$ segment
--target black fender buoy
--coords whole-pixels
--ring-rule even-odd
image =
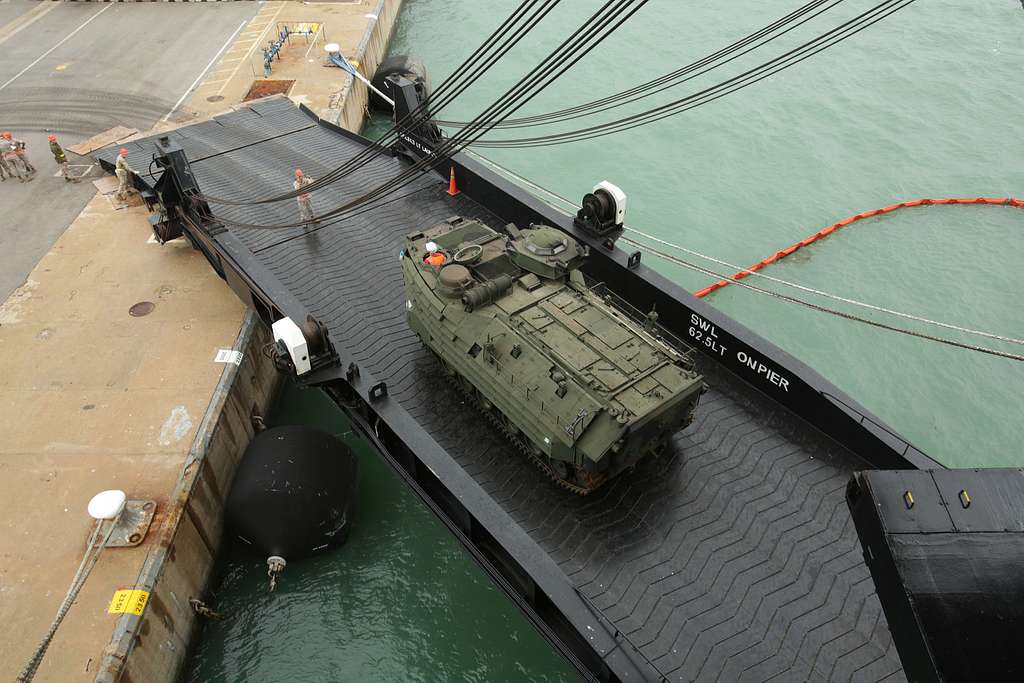
[[[226,502],[225,521],[229,533],[250,544],[267,558],[271,576],[271,589],[286,560],[296,559],[343,544],[350,531],[350,510],[355,497],[359,461],[348,446],[338,438],[321,430],[305,426],[281,426],[266,430],[256,435],[244,453]]]
[[[385,93],[390,95],[390,85],[386,78],[394,74],[400,74],[414,83],[419,96],[419,102],[429,96],[431,91],[429,78],[424,64],[420,59],[406,55],[393,55],[386,58],[376,70],[371,81],[374,87]],[[370,100],[369,104],[372,110],[391,112],[391,106],[372,90],[369,94]]]

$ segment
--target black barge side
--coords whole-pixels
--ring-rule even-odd
[[[268,324],[285,315],[302,320],[307,312],[327,329],[336,359],[304,379],[324,387],[361,425],[401,475],[559,650],[589,678],[600,680],[904,680],[904,676],[844,501],[844,489],[855,469],[939,467],[813,370],[615,248],[610,250],[573,228],[572,220],[469,158],[453,159],[462,194],[446,195],[447,173],[422,178],[382,205],[306,235],[301,228],[270,231],[228,229],[186,213],[186,235],[234,289]],[[711,388],[701,401],[696,418],[662,458],[650,459],[586,498],[570,496],[547,481],[443,381],[435,362],[406,325],[399,252],[404,234],[454,215],[473,216],[500,230],[507,222],[555,224],[593,247],[587,275],[606,283],[642,311],[656,303],[661,322],[682,339],[713,338],[697,361]],[[168,134],[186,152],[202,192],[212,196],[253,198],[287,191],[296,166],[315,178],[357,154],[369,141],[324,122],[282,98],[272,98]],[[403,160],[380,156],[358,172],[313,197],[320,212],[361,194],[399,172]],[[254,207],[213,206],[218,217],[268,225],[296,220],[293,201]],[[127,143],[135,158],[151,157],[156,137]],[[158,178],[145,173],[137,182],[147,192]],[[105,150],[98,157],[109,171],[115,150]]]

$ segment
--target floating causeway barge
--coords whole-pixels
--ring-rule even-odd
[[[375,207],[359,209],[339,223],[316,229],[230,229],[218,220],[266,224],[295,222],[294,200],[256,206],[215,205],[212,216],[189,199],[196,193],[243,199],[281,194],[297,165],[315,178],[364,151],[371,141],[321,120],[283,98],[270,98],[194,125],[127,143],[133,158],[160,157],[135,183],[160,214],[153,219],[166,238],[181,232],[268,326],[290,317],[309,340],[309,369],[299,381],[324,388],[355,420],[402,477],[553,644],[589,679],[605,681],[666,680],[901,680],[905,677],[843,496],[847,483],[856,470],[942,468],[806,365],[650,269],[640,259],[576,227],[569,217],[472,158],[458,155]],[[659,458],[648,458],[585,498],[572,495],[552,483],[441,376],[438,363],[408,326],[399,253],[406,235],[456,215],[477,220],[499,231],[509,223],[554,225],[591,249],[583,271],[643,312],[656,306],[660,324],[697,348],[696,367],[709,386],[688,426]],[[399,173],[409,161],[382,154],[314,198],[314,208],[326,208],[359,196]],[[462,192],[453,198],[445,192],[450,168],[454,168]],[[97,155],[110,171],[116,149]]]

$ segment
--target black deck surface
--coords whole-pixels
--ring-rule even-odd
[[[577,590],[638,647],[669,680],[894,681],[905,679],[844,501],[844,488],[853,471],[867,465],[707,359],[697,358],[712,390],[702,398],[694,425],[678,435],[667,455],[647,461],[586,499],[559,490],[503,441],[456,392],[437,380],[440,371],[406,325],[399,252],[404,234],[457,214],[478,217],[497,227],[505,223],[463,195],[450,198],[434,176],[418,181],[419,192],[315,232],[235,230],[258,257],[328,327],[334,343],[354,354],[357,363],[388,383],[390,400],[398,401],[560,566]],[[296,166],[315,178],[358,152],[363,146],[312,121],[285,100],[271,100],[174,133],[191,160],[202,190],[211,196],[258,197],[289,191]],[[334,206],[399,172],[400,160],[379,157],[354,176],[313,197],[317,211]],[[294,221],[298,215],[294,200],[258,208],[214,207],[218,216],[255,223]],[[137,159],[151,156],[152,142],[136,141]]]

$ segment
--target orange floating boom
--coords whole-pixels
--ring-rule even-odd
[[[904,208],[929,205],[968,204],[1009,206],[1017,208],[1024,208],[1024,199],[977,197],[968,198],[921,199],[903,202],[864,212],[845,218],[770,256],[733,275],[732,280],[739,280],[793,253],[799,249],[808,246],[841,228],[861,220],[892,212]],[[713,292],[730,284],[730,280],[720,280],[715,283],[694,293],[698,298],[702,298]]]

